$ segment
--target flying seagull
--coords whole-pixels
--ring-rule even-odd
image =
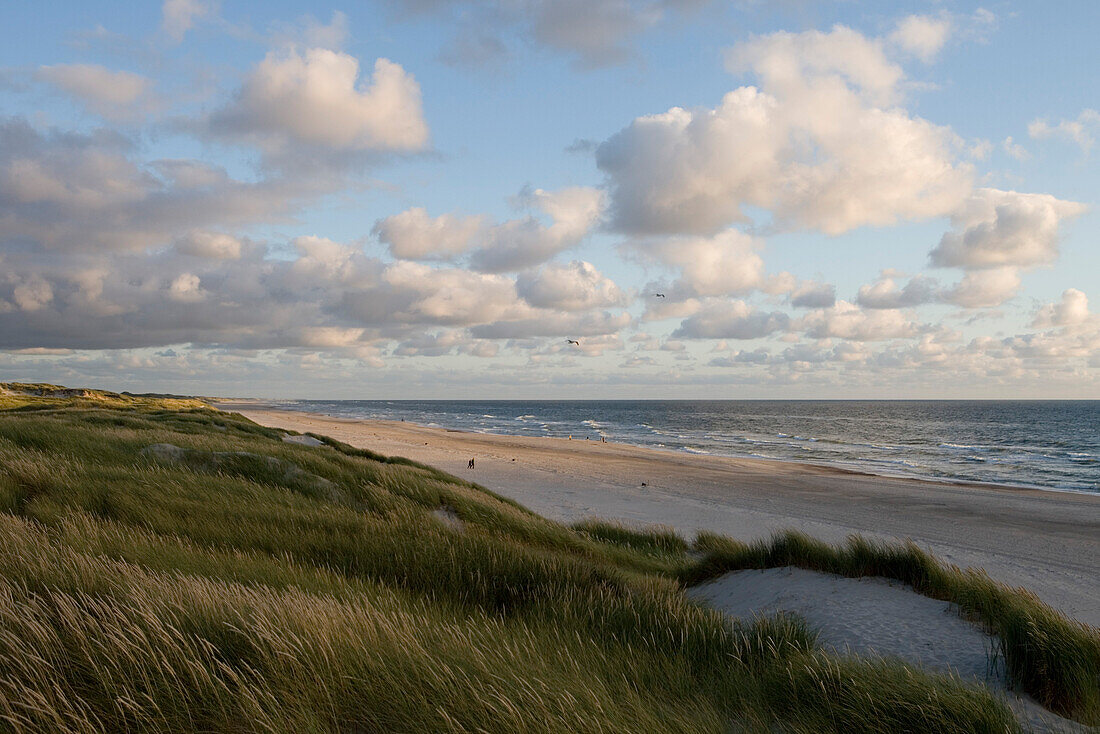
[[[579,341],[575,340],[567,339],[567,343],[577,345],[579,346]]]
[[[666,297],[665,294],[661,293],[655,293],[654,295],[657,297],[665,298]]]

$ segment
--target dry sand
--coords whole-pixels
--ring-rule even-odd
[[[302,432],[325,434],[349,444],[430,464],[517,500],[544,516],[568,522],[590,517],[617,519],[630,524],[664,524],[690,537],[700,528],[721,532],[745,541],[765,537],[778,530],[793,528],[830,542],[842,541],[851,533],[887,540],[910,538],[945,560],[963,567],[983,568],[996,580],[1027,588],[1069,616],[1100,627],[1100,496],[881,477],[814,465],[684,454],[595,441],[476,434],[391,421],[352,421],[311,414],[268,409],[253,403],[224,403],[220,408],[238,411],[260,424]],[[470,457],[477,461],[474,470],[466,468]]]

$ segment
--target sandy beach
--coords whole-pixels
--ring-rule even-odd
[[[328,435],[349,444],[430,464],[513,498],[547,517],[569,522],[589,517],[616,519],[631,524],[664,524],[690,537],[703,528],[746,540],[765,537],[778,530],[794,528],[828,541],[841,541],[851,533],[891,540],[910,538],[945,560],[963,567],[983,568],[998,581],[1027,588],[1071,617],[1100,626],[1100,572],[1095,563],[1100,544],[1100,496],[982,485],[964,485],[868,475],[825,466],[666,452],[607,442],[478,434],[392,421],[339,419],[314,414],[274,410],[249,402],[218,404],[219,408],[238,412],[263,425]]]

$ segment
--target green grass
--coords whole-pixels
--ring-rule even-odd
[[[597,521],[570,528],[436,469],[331,442],[315,448],[283,442],[282,433],[193,402],[121,395],[6,397],[0,417],[0,717],[4,730],[20,732],[165,731],[240,732],[415,731],[552,732],[896,731],[1002,732],[1019,730],[1006,707],[984,688],[892,663],[830,657],[817,649],[812,631],[798,618],[782,617],[739,623],[686,600],[682,583],[736,565],[733,542],[707,536],[694,550],[669,530],[636,531]],[[142,450],[160,442],[185,449],[176,459],[159,459]],[[459,528],[432,515],[446,507],[463,520]],[[1049,669],[1036,674],[1050,686],[1064,684]]]

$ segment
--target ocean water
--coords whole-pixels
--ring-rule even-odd
[[[1067,491],[1100,492],[1100,401],[674,401],[278,401],[278,407],[352,418],[403,420],[426,425],[488,433],[616,441],[640,446],[702,454],[760,458],[834,465],[876,474],[1004,484]]]

